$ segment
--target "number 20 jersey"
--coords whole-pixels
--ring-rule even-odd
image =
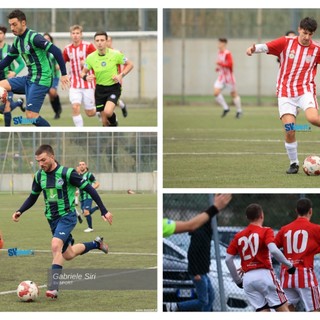
[[[249,224],[244,230],[237,233],[227,249],[227,253],[234,255],[240,255],[241,259],[241,266],[245,273],[246,272],[257,269],[268,269],[273,270],[272,266],[270,254],[267,244],[274,242],[274,234],[272,229],[268,227],[263,227],[251,224]]]

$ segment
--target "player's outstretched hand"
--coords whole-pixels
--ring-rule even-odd
[[[216,194],[214,197],[214,205],[219,211],[225,208],[231,200],[232,199],[232,195],[230,194]]]
[[[108,221],[109,224],[112,225],[112,222],[113,216],[111,212],[110,212],[106,213],[107,214],[101,216],[104,221]]]
[[[12,218],[12,219],[14,222],[18,222],[21,215],[22,214],[18,211],[17,211],[13,213]]]
[[[289,268],[288,267],[287,272],[290,274],[294,274],[296,269],[296,268],[297,267],[293,266]]]
[[[252,55],[255,51],[255,44],[254,44],[246,50],[246,54],[249,56],[253,56]]]

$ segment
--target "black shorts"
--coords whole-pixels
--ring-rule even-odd
[[[96,85],[95,94],[96,110],[100,112],[104,110],[105,105],[107,101],[111,101],[116,105],[121,94],[121,85],[118,83],[115,84],[110,86]]]

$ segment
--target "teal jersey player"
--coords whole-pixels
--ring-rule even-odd
[[[83,188],[89,183],[82,179],[73,168],[69,168],[58,165],[54,171],[50,172],[46,172],[42,170],[37,171],[35,175],[32,187],[32,194],[39,195],[43,190],[45,203],[45,214],[47,219],[53,220],[59,216],[63,216],[75,210],[75,193],[77,186],[80,190]]]
[[[25,35],[18,37],[16,37],[13,43],[11,51],[8,55],[14,57],[15,59],[20,55],[21,55],[28,69],[28,77],[30,81],[44,86],[50,87],[52,82],[52,72],[50,60],[47,54],[48,51],[52,45],[52,43],[48,41],[33,30],[27,29]]]

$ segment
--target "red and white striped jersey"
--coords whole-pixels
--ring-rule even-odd
[[[235,84],[235,78],[233,72],[233,60],[232,55],[230,51],[226,49],[226,50],[218,52],[217,62],[217,66],[216,70],[218,73],[218,78],[217,80],[222,83],[233,85]]]
[[[274,242],[274,234],[272,229],[268,227],[263,227],[252,224],[249,224],[248,227],[236,234],[234,238],[229,245],[227,252],[232,255],[239,255],[241,259],[241,266],[245,273],[246,272],[257,269],[268,269],[273,270],[270,253],[267,245]]]
[[[71,87],[74,88],[88,89],[89,88],[95,88],[95,81],[91,82],[83,80],[80,76],[85,60],[88,55],[96,50],[95,46],[91,43],[86,41],[82,41],[78,46],[73,45],[72,43],[68,45],[64,48],[63,55],[65,62],[70,62],[70,75]],[[93,72],[91,69],[88,73],[88,75],[92,74]]]
[[[282,227],[275,237],[275,243],[279,248],[283,248],[283,252],[287,259],[291,261],[296,268],[296,272],[292,275],[288,274],[285,266],[282,266],[280,279],[283,286],[283,288],[303,288],[317,286],[318,284],[313,268],[314,264],[314,255],[320,252],[320,225],[314,224],[302,217],[298,217],[296,220]]]
[[[297,97],[309,92],[315,95],[316,93],[316,86],[314,80],[317,70],[317,65],[320,61],[320,45],[313,41],[312,40],[309,46],[302,46],[298,41],[298,37],[290,38],[292,37],[282,37],[266,43],[268,49],[268,53],[277,56],[280,61],[280,65],[277,80],[277,97]]]

